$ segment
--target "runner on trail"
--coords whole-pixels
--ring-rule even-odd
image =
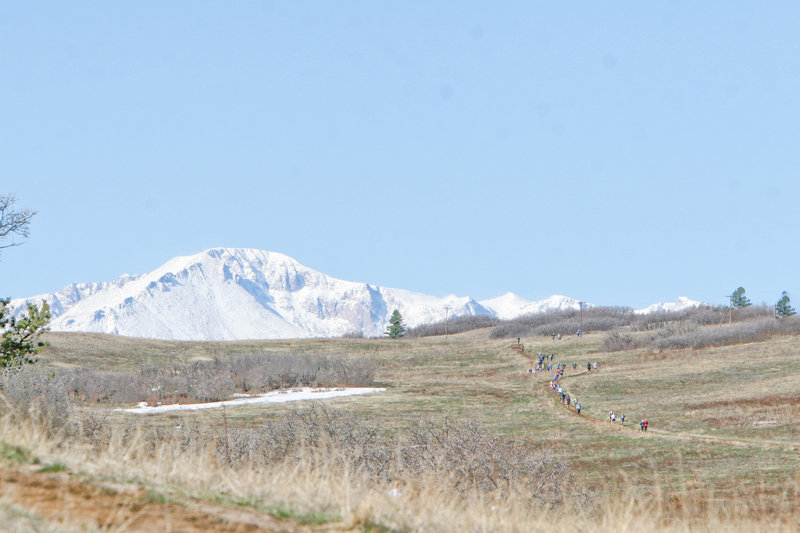
[[[645,422],[643,419],[640,423],[640,431],[645,431]]]
[[[643,424],[643,429],[646,433],[648,428],[648,423],[647,419],[644,419]]]
[[[578,404],[576,399],[576,406],[577,413],[580,417],[581,411],[581,405],[579,402]]]
[[[587,362],[587,372],[590,372],[591,370],[591,362]]]
[[[624,412],[621,416],[621,425],[623,425],[624,427],[625,416]]]

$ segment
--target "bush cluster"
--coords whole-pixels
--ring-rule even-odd
[[[477,316],[463,316],[454,318],[447,321],[443,321],[429,324],[425,324],[411,328],[406,331],[406,337],[419,337],[438,336],[447,334],[455,334],[464,332],[498,325],[501,321],[499,319],[486,315],[479,315]]]
[[[556,333],[570,334],[575,333],[583,326],[583,331],[607,331],[627,325],[636,320],[636,316],[629,308],[611,307],[591,307],[583,310],[581,319],[581,313],[575,310],[559,311],[532,314],[505,321],[493,330],[491,334],[491,338],[510,338],[536,336],[547,336]]]
[[[45,428],[47,435],[71,446],[80,442],[100,449],[112,448],[122,442],[139,442],[138,449],[145,457],[169,449],[175,454],[201,454],[211,450],[216,462],[234,470],[254,469],[283,464],[302,464],[321,468],[336,464],[349,475],[363,476],[383,486],[395,483],[402,485],[434,483],[462,492],[477,491],[498,497],[514,496],[535,505],[555,505],[587,496],[574,481],[568,463],[529,441],[516,441],[497,437],[475,422],[420,422],[400,433],[387,434],[368,420],[315,402],[310,407],[290,410],[280,419],[265,421],[261,426],[230,428],[185,419],[178,424],[142,426],[133,421],[121,424],[110,417],[110,411],[75,409],[64,392],[71,385],[60,377],[35,371],[31,368],[16,373],[13,379],[4,376],[4,393],[12,411],[0,410],[15,418],[15,423]]]
[[[188,403],[217,401],[230,398],[233,393],[259,393],[286,387],[315,386],[329,387],[342,386],[369,386],[373,383],[374,367],[364,362],[339,357],[284,354],[262,354],[194,362],[163,368],[147,366],[132,374],[96,370],[89,368],[72,368],[49,370],[28,366],[15,371],[5,372],[0,379],[0,388],[10,399],[31,400],[40,390],[82,403],[97,402],[116,404],[151,400],[163,403]]]
[[[736,310],[730,315],[730,310],[724,307],[704,307],[672,313],[656,313],[640,316],[627,328],[611,331],[605,337],[602,348],[606,351],[616,351],[636,349],[644,349],[659,351],[668,349],[699,348],[718,346],[757,341],[772,335],[786,335],[800,333],[800,319],[793,317],[776,320],[773,316],[771,307],[753,306]]]
[[[488,493],[507,494],[513,491],[536,503],[556,504],[561,502],[574,488],[567,463],[553,458],[549,453],[534,448],[529,444],[496,438],[477,423],[420,422],[401,435],[383,436],[379,429],[349,414],[320,405],[289,412],[283,419],[269,423],[257,430],[241,429],[216,438],[217,459],[238,467],[259,467],[288,460],[292,462],[309,461],[323,463],[330,461],[332,455],[338,455],[338,460],[383,482],[425,478],[432,476],[458,490],[476,489]]]

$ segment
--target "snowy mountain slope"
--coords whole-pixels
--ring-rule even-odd
[[[367,336],[382,336],[392,310],[400,309],[409,327],[444,319],[444,307],[449,306],[454,316],[485,314],[492,313],[471,298],[452,296],[441,298],[399,289],[392,289],[336,279],[313,270],[282,254],[250,249],[217,248],[194,255],[172,259],[149,274],[122,277],[112,282],[71,285],[56,293],[11,302],[20,309],[26,301],[48,300],[54,316],[50,328],[56,331],[85,331],[164,339],[203,340],[268,339],[337,336],[352,332],[362,332]]]
[[[11,301],[12,309],[21,312],[26,302],[49,301],[53,317],[50,326],[53,331],[103,332],[128,336],[181,340],[224,340],[333,337],[355,332],[370,337],[382,336],[393,309],[399,309],[409,327],[445,320],[446,308],[449,317],[485,315],[508,319],[531,313],[579,309],[579,301],[560,294],[541,301],[529,301],[513,293],[479,302],[471,298],[452,295],[442,298],[410,291],[336,279],[309,268],[283,254],[252,249],[216,248],[193,255],[174,258],[148,274],[122,276],[111,282],[72,284],[57,292]],[[701,304],[683,297],[672,303],[661,303],[636,312],[640,313],[682,309]]]
[[[699,301],[689,299],[689,298],[681,296],[677,298],[675,302],[661,302],[654,304],[642,309],[635,310],[634,313],[639,314],[647,314],[655,312],[670,312],[681,311],[685,309],[706,305]]]
[[[500,319],[505,320],[512,319],[523,315],[553,311],[576,310],[580,310],[580,301],[574,299],[563,295],[554,295],[546,299],[537,301],[529,301],[516,294],[510,292],[493,299],[479,301],[479,303],[486,308],[494,312],[495,316]],[[592,305],[585,302],[583,303],[584,309],[592,306]]]

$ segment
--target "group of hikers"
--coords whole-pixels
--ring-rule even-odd
[[[561,332],[553,332],[552,334],[552,338],[555,342],[556,339],[561,340],[562,340],[563,336]],[[576,332],[576,334],[579,338],[581,336],[582,332],[579,328]],[[518,342],[519,344],[519,340],[518,338]]]
[[[640,420],[640,430],[645,432],[647,431],[648,423],[647,418]],[[617,421],[617,415],[612,409],[609,413],[609,423],[613,424]],[[620,417],[620,425],[624,426],[625,420],[625,414],[623,413]]]
[[[566,367],[566,363],[561,363],[557,365],[557,373],[551,381],[550,384],[550,388],[552,392],[558,394],[562,405],[565,405],[569,409],[572,405],[580,417],[582,407],[577,398],[571,398],[569,395],[558,382],[563,375],[563,373]]]
[[[537,363],[533,369],[529,368],[526,374],[534,374],[539,371],[551,371],[553,367],[552,362],[554,355],[553,353],[538,353],[538,358]]]
[[[571,398],[562,386],[561,383],[567,363],[552,363],[555,354],[551,353],[539,353],[536,366],[527,370],[528,375],[534,374],[538,371],[556,371],[549,385],[551,392],[558,395],[561,403],[569,409],[573,407],[578,415],[581,415],[582,406],[577,398]],[[587,372],[597,371],[598,367],[598,361],[590,362],[586,364]],[[618,417],[612,409],[609,413],[609,422],[612,424],[616,423]],[[648,426],[648,422],[646,418],[641,420],[640,424],[640,430],[646,433]],[[624,426],[625,418],[625,414],[622,414],[619,418],[620,425]],[[577,369],[577,363],[572,362],[572,366],[573,370]]]

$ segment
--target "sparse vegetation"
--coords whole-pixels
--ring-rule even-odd
[[[163,343],[169,355],[136,367],[141,350],[158,350],[150,341],[54,334],[38,365],[4,371],[0,384],[1,468],[29,468],[36,475],[80,479],[82,484],[113,482],[114,488],[91,491],[93,501],[119,502],[127,493],[120,485],[131,484],[143,488],[128,498],[138,506],[156,506],[177,521],[184,501],[229,507],[306,528],[354,530],[520,531],[715,530],[790,530],[797,524],[800,493],[794,475],[800,406],[796,388],[799,373],[797,319],[774,320],[770,308],[740,308],[734,326],[728,326],[728,308],[704,308],[642,317],[620,310],[599,311],[596,318],[623,324],[607,331],[567,336],[561,343],[542,335],[524,337],[525,352],[514,350],[505,337],[493,338],[489,327],[441,338],[408,338],[402,344],[385,339],[319,339],[242,343]],[[175,399],[169,391],[192,389],[193,397],[212,399],[236,390],[258,390],[262,385],[319,381],[324,374],[376,381],[390,390],[372,397],[308,405],[280,405],[135,418],[105,407],[135,401],[162,385],[166,402]],[[556,351],[556,361],[568,363],[563,383],[585,408],[580,419],[546,391],[549,375],[527,375],[529,353]],[[647,434],[603,422],[611,407],[634,423],[646,415],[653,429]],[[83,349],[107,365],[105,370],[61,366]],[[612,336],[621,336],[620,352],[602,353]],[[600,359],[599,371],[586,372],[586,361]],[[688,339],[707,347],[684,349]],[[562,314],[553,321],[573,319]]]
[[[445,335],[446,333],[455,335],[456,334],[483,328],[492,327],[498,325],[501,321],[493,317],[486,315],[480,315],[476,316],[463,316],[454,318],[447,321],[443,321],[429,324],[425,324],[408,329],[407,336],[414,338]]]
[[[328,387],[343,386],[371,386],[375,369],[373,364],[344,357],[272,353],[259,355],[246,355],[208,361],[196,361],[163,367],[143,366],[136,373],[104,371],[81,367],[54,369],[25,368],[0,374],[0,388],[10,400],[31,405],[38,398],[43,399],[45,404],[63,412],[69,409],[62,404],[69,398],[82,404],[91,403],[112,404],[148,401],[163,403],[190,403],[216,401],[230,398],[233,393],[260,393],[287,387],[316,386]]]

